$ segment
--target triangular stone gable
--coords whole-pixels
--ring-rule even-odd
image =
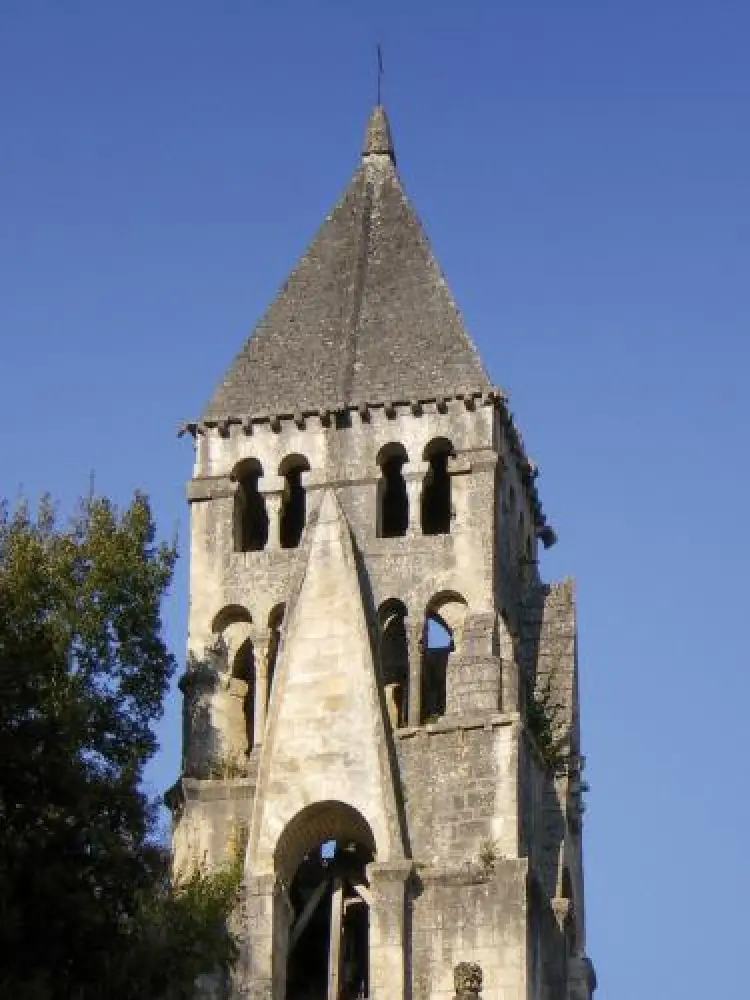
[[[373,831],[379,862],[404,857],[381,700],[349,528],[333,491],[325,491],[316,523],[311,526],[301,584],[290,605],[276,672],[261,760],[248,849],[248,869],[253,876],[274,871],[274,850],[287,824],[312,802],[339,801],[358,811]]]

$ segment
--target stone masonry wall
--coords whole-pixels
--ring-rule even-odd
[[[438,868],[419,873],[412,905],[412,946],[411,950],[412,1000],[450,1000],[453,996],[453,968],[460,961],[477,962],[484,973],[483,1000],[542,1000],[528,993],[526,924],[527,908],[526,864],[524,860],[505,860],[496,862],[493,869],[483,874],[463,872],[448,868]]]
[[[527,935],[529,878],[537,884],[548,902],[559,890],[561,865],[569,868],[580,896],[576,840],[566,836],[567,782],[549,781],[524,733],[517,675],[519,669],[541,682],[550,676],[570,710],[572,730],[577,741],[575,642],[572,588],[567,584],[545,588],[536,585],[536,533],[529,484],[493,407],[454,400],[415,407],[397,404],[326,421],[319,416],[261,424],[208,429],[197,438],[194,477],[188,488],[192,511],[188,669],[211,676],[200,696],[186,698],[186,760],[196,775],[210,753],[234,758],[243,739],[239,696],[226,681],[240,641],[257,643],[256,667],[269,648],[269,623],[280,606],[288,605],[310,555],[308,534],[299,548],[281,549],[276,531],[285,481],[278,471],[285,457],[300,454],[310,466],[303,475],[310,524],[317,523],[319,500],[327,487],[335,497],[351,540],[352,567],[345,587],[359,588],[366,627],[357,641],[363,650],[369,636],[377,674],[377,610],[391,598],[406,606],[410,669],[426,612],[439,606],[452,631],[454,647],[447,660],[447,711],[443,717],[418,726],[412,716],[400,729],[385,715],[385,740],[394,756],[394,794],[404,818],[406,854],[417,870],[408,892],[406,971],[410,1000],[447,1000],[453,994],[452,967],[459,961],[478,961],[485,973],[484,1000],[543,1000],[541,989],[533,993]],[[223,864],[238,830],[251,825],[259,761],[269,722],[245,760],[247,777],[184,778],[179,789],[174,838],[176,865],[200,862]],[[233,469],[247,457],[263,465],[258,487],[267,505],[271,528],[268,546],[260,552],[235,551]],[[435,438],[448,438],[456,451],[450,462],[452,517],[449,534],[423,536],[418,518],[422,485],[428,469],[424,448]],[[403,471],[411,513],[405,537],[377,538],[378,453],[388,443],[402,444],[409,457]],[[253,940],[270,942],[269,890],[265,884],[253,896]],[[541,936],[537,944],[540,983],[556,943]],[[326,629],[338,610],[319,600],[311,612]],[[267,966],[254,988],[266,997],[272,974]],[[237,612],[228,631],[218,624],[226,608]],[[250,952],[244,956],[246,986],[254,976]],[[354,805],[369,821],[367,794]],[[349,731],[359,731],[355,718],[347,716]],[[325,699],[309,710],[325,714]],[[349,590],[336,598],[343,610]],[[370,713],[373,699],[359,699]]]
[[[428,864],[448,864],[460,867],[477,863],[484,845],[492,845],[497,856],[516,857],[518,853],[517,802],[517,717],[495,715],[486,719],[453,723],[450,719],[415,730],[399,733],[397,747],[411,850],[415,858]]]

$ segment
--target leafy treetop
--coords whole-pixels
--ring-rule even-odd
[[[48,498],[33,515],[27,505],[0,509],[0,955],[0,995],[25,1000],[87,1000],[91,998],[171,1000],[191,995],[195,977],[231,963],[235,948],[225,926],[238,886],[238,871],[211,876],[196,871],[180,887],[170,884],[168,856],[157,837],[157,806],[142,792],[143,769],[158,748],[153,729],[176,664],[162,637],[160,608],[176,559],[176,545],[157,542],[148,499],[139,493],[121,513],[105,497],[87,497],[69,522],[61,525]]]

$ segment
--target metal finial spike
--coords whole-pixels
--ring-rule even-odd
[[[377,105],[382,104],[382,85],[383,69],[382,50],[379,42],[376,46],[377,56]]]

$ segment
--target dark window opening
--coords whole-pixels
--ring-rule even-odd
[[[235,500],[234,512],[235,526],[235,549],[240,552],[259,551],[266,547],[269,534],[269,521],[264,498],[257,488],[262,471],[259,466],[255,465],[248,468],[235,478],[239,480]]]
[[[283,604],[274,608],[269,617],[269,630],[270,634],[268,646],[267,663],[267,691],[266,710],[270,702],[275,672],[281,638],[281,632],[282,624],[285,608]]]
[[[394,449],[389,452],[381,451],[382,458],[379,463],[381,467],[381,478],[378,483],[378,536],[387,538],[404,536],[407,532],[409,520],[409,507],[407,489],[403,474],[403,467],[407,460],[407,455],[401,446],[385,446]]]
[[[255,659],[252,641],[248,638],[239,648],[235,657],[232,673],[234,677],[247,683],[247,690],[243,704],[243,710],[247,743],[246,752],[252,751],[254,743],[255,704]]]
[[[448,659],[453,649],[453,639],[450,631],[443,620],[435,612],[428,614],[423,644],[422,667],[422,700],[421,719],[422,723],[435,721],[446,713],[446,688]]]
[[[282,548],[295,548],[299,546],[306,522],[306,493],[302,480],[303,472],[308,471],[309,467],[305,459],[297,458],[290,460],[285,460],[279,470],[285,481],[280,512],[279,539]]]
[[[360,844],[328,840],[305,856],[296,873],[290,887],[290,899],[295,915],[291,929],[287,973],[286,1000],[308,1000],[329,995],[330,982],[333,974],[339,985],[338,995],[344,1000],[367,997],[369,993],[369,908],[359,889],[367,895],[366,866],[372,859],[372,852]],[[338,961],[335,973],[332,967],[336,962],[336,950]]]
[[[448,459],[453,455],[453,449],[450,443],[444,440],[438,440],[430,444],[425,452],[425,458],[430,464],[423,483],[421,503],[421,519],[422,531],[424,535],[446,534],[450,533],[452,510],[451,481],[448,469]]]
[[[232,605],[227,605],[216,614],[212,623],[212,632],[218,636],[233,624],[244,623],[251,624],[253,619],[249,611],[244,606],[234,604]]]
[[[406,609],[402,603],[394,600],[386,602],[379,611],[380,633],[380,660],[381,674],[387,709],[393,728],[406,726],[408,715],[408,686],[409,664],[408,642],[406,628]]]

